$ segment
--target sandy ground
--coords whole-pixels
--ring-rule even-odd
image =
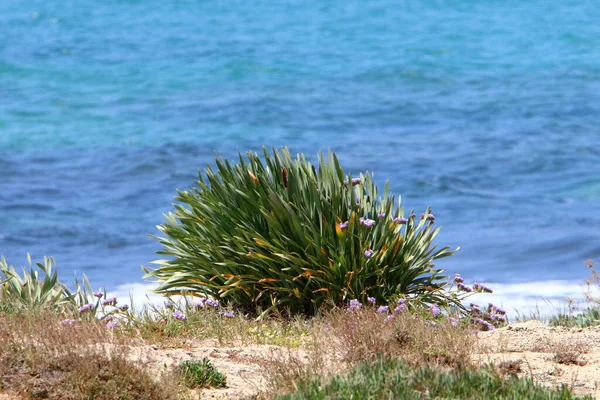
[[[492,362],[508,373],[531,377],[537,382],[548,386],[567,385],[578,395],[592,394],[596,399],[600,399],[600,326],[582,329],[576,328],[550,327],[539,321],[528,321],[492,331],[479,333],[473,361],[482,364]],[[193,395],[199,399],[247,399],[267,390],[263,366],[274,357],[285,357],[288,351],[279,347],[260,345],[243,346],[239,343],[220,344],[211,341],[189,342],[185,349],[173,349],[154,346],[135,346],[128,349],[129,358],[157,374],[165,373],[184,360],[200,360],[206,357],[227,377],[228,388],[196,390]],[[9,396],[0,394],[0,400],[14,399]],[[305,357],[299,348],[294,356]]]
[[[508,372],[514,372],[520,376],[531,376],[537,382],[550,386],[568,385],[578,395],[592,394],[596,399],[600,399],[600,326],[581,329],[577,328],[550,327],[539,321],[529,321],[522,323],[516,323],[504,328],[489,332],[480,332],[477,351],[474,360],[481,363],[492,362]]]
[[[246,399],[265,391],[267,386],[264,376],[264,364],[275,358],[286,357],[289,351],[302,359],[306,356],[301,353],[301,349],[292,350],[284,349],[276,346],[258,345],[243,346],[238,343],[232,343],[221,345],[212,341],[204,341],[195,343],[191,343],[184,349],[165,349],[154,346],[135,347],[129,349],[129,358],[144,365],[148,369],[157,374],[171,370],[177,365],[186,360],[201,360],[207,357],[215,367],[227,377],[227,388],[194,390],[193,395],[199,399]]]
[[[600,327],[595,327],[582,329],[576,328],[550,327],[539,321],[521,322],[490,332],[480,332],[473,360],[482,364],[492,362],[508,373],[531,377],[537,382],[550,386],[567,385],[578,395],[590,394],[600,400]],[[178,349],[160,349],[155,346],[141,347],[135,348],[131,356],[159,374],[162,369],[169,368],[184,360],[208,357],[218,369],[228,377],[228,388],[199,391],[195,394],[201,399],[244,399],[266,390],[266,382],[262,375],[262,365],[281,349],[274,346],[252,346],[242,347],[233,343],[229,346],[219,346],[215,343],[207,342],[198,342],[189,346],[186,350]]]

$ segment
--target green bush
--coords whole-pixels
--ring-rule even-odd
[[[205,358],[200,361],[183,361],[180,365],[178,371],[185,386],[191,389],[212,387],[219,388],[226,387],[226,377],[213,366],[209,359]]]
[[[280,400],[325,399],[415,399],[467,399],[478,400],[503,399],[536,400],[540,399],[557,400],[578,399],[571,394],[566,386],[553,390],[534,383],[531,379],[512,376],[505,378],[498,373],[492,365],[479,370],[471,369],[444,371],[437,368],[412,366],[398,359],[380,359],[374,362],[363,362],[359,364],[346,375],[337,376],[327,383],[317,379],[310,382],[301,382],[296,393],[276,397]],[[584,398],[591,400],[591,395]]]
[[[240,153],[238,164],[234,165],[220,157],[216,159],[216,172],[210,166],[205,170],[206,178],[200,172],[197,186],[188,191],[178,191],[174,212],[168,214],[164,223],[157,228],[166,236],[156,238],[165,248],[157,254],[171,256],[169,260],[154,261],[159,267],[153,270],[145,269],[147,277],[157,278],[160,283],[156,291],[163,294],[186,294],[205,295],[230,301],[238,306],[290,313],[313,313],[325,303],[341,304],[355,298],[375,297],[379,302],[401,295],[420,296],[424,302],[443,304],[455,301],[443,289],[446,284],[441,270],[434,267],[432,261],[454,254],[447,246],[437,251],[432,242],[440,229],[432,227],[434,218],[429,209],[419,218],[412,213],[405,216],[404,209],[389,194],[389,182],[385,187],[383,198],[378,197],[377,188],[368,172],[355,179],[344,173],[334,153],[329,152],[328,162],[321,153],[318,167],[312,166],[302,154],[293,159],[288,150],[284,148],[271,154],[264,148],[264,164],[256,153],[248,152],[246,161]]]

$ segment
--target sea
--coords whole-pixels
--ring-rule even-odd
[[[490,300],[522,314],[563,307],[565,297],[582,297],[590,271],[583,261],[600,258],[600,8],[596,0],[471,0],[253,1],[63,0],[1,0],[0,5],[0,253],[15,267],[27,266],[27,252],[36,261],[46,255],[55,257],[60,279],[68,283],[86,273],[94,288],[145,296],[155,284],[143,279],[142,266],[150,266],[161,246],[151,237],[173,206],[176,191],[191,188],[199,172],[214,162],[215,153],[234,161],[240,153],[285,146],[315,162],[319,152],[335,151],[346,172],[372,171],[379,186],[388,181],[407,209],[422,212],[430,205],[441,231],[436,244],[461,250],[436,264],[449,274],[460,273],[468,283],[481,282],[497,290]]]

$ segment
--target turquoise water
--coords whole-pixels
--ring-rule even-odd
[[[54,255],[64,276],[85,272],[97,283],[111,287],[141,280],[140,265],[148,265],[159,246],[145,234],[156,234],[163,213],[169,211],[175,190],[191,186],[197,170],[213,160],[214,150],[227,157],[266,146],[285,146],[314,158],[319,150],[334,149],[347,171],[371,170],[380,184],[389,179],[394,193],[403,195],[404,206],[422,212],[429,204],[443,229],[438,243],[462,247],[457,254],[439,265],[473,279],[509,283],[558,279],[578,280],[586,275],[582,260],[600,256],[600,8],[595,1],[441,1],[284,2],[104,1],[5,1],[0,2],[0,252],[15,264],[24,264],[26,251],[35,257]]]

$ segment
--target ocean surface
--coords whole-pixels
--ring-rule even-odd
[[[25,265],[27,251],[36,259],[54,255],[62,279],[70,283],[74,274],[87,274],[94,285],[112,290],[143,287],[141,264],[149,266],[160,246],[153,238],[178,189],[190,188],[199,171],[214,160],[214,152],[233,160],[239,152],[283,145],[314,160],[320,151],[334,150],[347,172],[373,171],[378,184],[390,180],[393,193],[402,195],[404,207],[422,212],[429,204],[443,229],[437,244],[462,247],[455,255],[437,264],[451,273],[459,272],[469,281],[491,283],[515,307],[575,293],[588,273],[582,261],[600,258],[600,10],[596,0],[466,1],[271,1],[72,1],[4,0],[0,2],[0,253],[16,266]]]

